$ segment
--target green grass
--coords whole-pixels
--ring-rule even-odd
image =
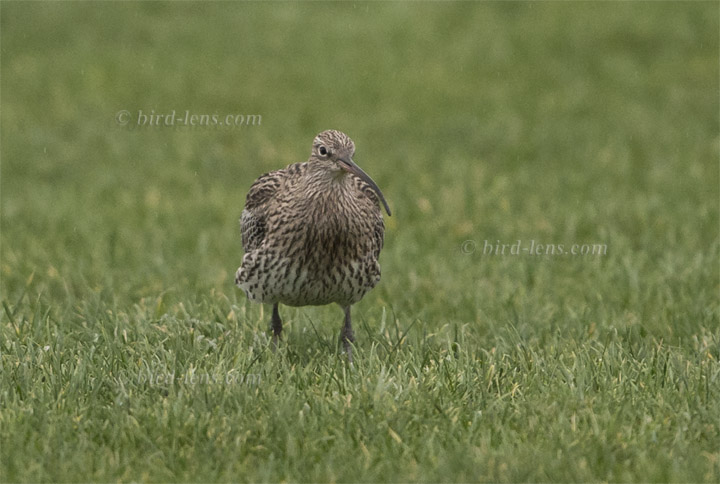
[[[242,482],[513,481],[719,482],[720,476],[719,133],[719,5],[713,2],[611,3],[163,3],[1,3],[1,138],[0,481],[238,481]],[[328,127],[344,130],[357,142],[357,161],[380,184],[390,204],[381,284],[354,308],[358,341],[354,368],[348,365],[336,346],[343,313],[336,307],[281,309],[287,324],[286,340],[277,355],[268,350],[268,309],[248,302],[231,281],[242,256],[238,221],[248,186],[261,173],[306,159],[313,135]],[[173,110],[201,114],[261,114],[262,125],[227,128],[120,127],[114,119],[119,110],[167,113]],[[483,255],[484,240],[494,243],[607,244],[606,256]]]

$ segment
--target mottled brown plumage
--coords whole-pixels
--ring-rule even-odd
[[[331,130],[320,133],[314,140],[310,159],[261,176],[251,186],[241,218],[242,243],[245,254],[234,280],[250,300],[273,304],[271,326],[276,344],[283,328],[278,309],[280,303],[292,306],[338,304],[345,310],[345,320],[341,338],[349,357],[353,338],[350,313],[350,306],[357,302],[380,281],[379,255],[383,245],[384,227],[380,202],[390,211],[379,188],[352,160],[355,148],[351,139],[342,132]]]

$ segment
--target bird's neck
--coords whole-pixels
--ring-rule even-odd
[[[310,206],[324,213],[344,213],[348,206],[348,201],[352,201],[354,195],[353,190],[354,183],[353,179],[353,175],[341,169],[335,170],[322,169],[309,171],[302,184],[298,188],[305,196],[316,201]]]
[[[311,166],[308,171],[308,175],[306,179],[307,187],[311,189],[323,192],[343,192],[351,188],[352,182],[352,175],[340,168],[336,169],[318,168]]]

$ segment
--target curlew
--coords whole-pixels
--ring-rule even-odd
[[[329,130],[316,135],[308,162],[292,164],[285,168],[262,175],[251,186],[241,218],[242,245],[245,253],[235,278],[236,285],[242,289],[250,300],[273,305],[270,325],[275,348],[282,334],[282,322],[279,313],[278,305],[301,306],[337,304],[344,310],[344,321],[340,336],[345,351],[352,362],[351,344],[354,340],[351,318],[351,306],[361,300],[380,280],[379,254],[383,246],[384,226],[380,202],[390,216],[390,210],[379,187],[353,160],[355,149],[353,141],[341,131]]]

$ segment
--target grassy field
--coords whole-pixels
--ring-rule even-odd
[[[716,2],[544,3],[177,3],[1,2],[1,140],[0,481],[171,481],[310,482],[438,481],[713,482],[720,481],[719,68],[719,6]],[[356,160],[379,184],[394,211],[387,224],[382,281],[354,310],[358,343],[353,368],[336,348],[343,313],[336,307],[281,309],[287,325],[285,342],[275,355],[268,348],[268,308],[249,303],[231,280],[242,258],[238,221],[248,187],[259,174],[308,158],[312,136],[327,128],[343,129],[357,142]],[[250,126],[136,126],[148,113],[169,114],[262,116]],[[565,255],[574,244],[607,248],[605,254]],[[489,252],[488,245],[521,243],[519,254]]]

